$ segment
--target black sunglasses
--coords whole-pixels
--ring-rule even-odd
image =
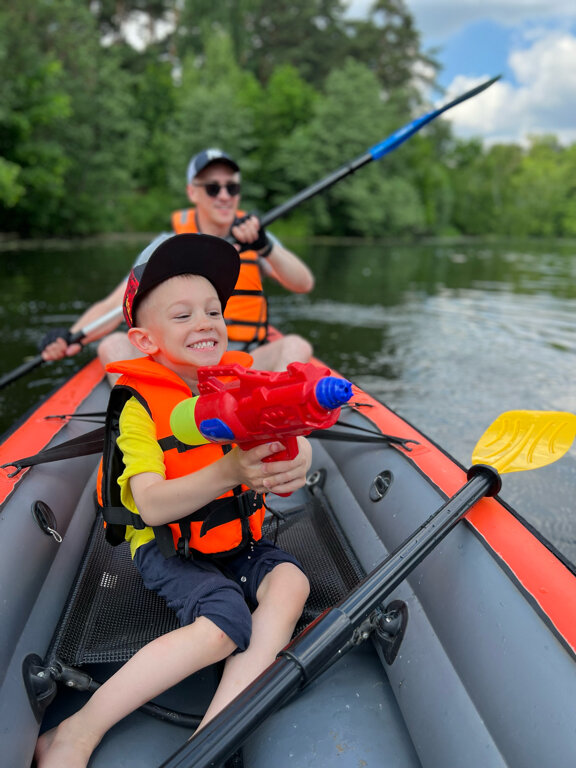
[[[194,183],[195,186],[204,188],[208,196],[213,197],[217,197],[224,186],[228,194],[233,197],[239,194],[241,190],[241,184],[238,182],[228,182],[222,185],[217,182],[210,182],[206,183]]]

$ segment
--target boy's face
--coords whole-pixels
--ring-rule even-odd
[[[204,221],[228,231],[233,223],[240,200],[240,194],[230,195],[225,185],[229,183],[240,183],[240,174],[234,171],[227,164],[213,163],[200,173],[187,188],[190,201],[195,205],[199,216]],[[213,183],[220,184],[220,189],[216,197],[209,196],[204,185]]]
[[[139,349],[186,379],[195,377],[195,370],[201,366],[218,364],[227,347],[227,333],[219,298],[213,285],[206,278],[196,275],[184,275],[172,278],[163,282],[142,299],[137,311],[137,326],[129,332],[131,340]]]

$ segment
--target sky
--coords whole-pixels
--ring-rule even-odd
[[[527,143],[529,135],[555,134],[563,145],[576,142],[576,0],[404,0],[421,34],[422,50],[432,52],[442,67],[438,80],[446,93],[441,97],[431,96],[436,107],[499,73],[503,78],[481,94],[445,113],[444,117],[452,122],[454,133],[463,138],[477,137],[489,144],[502,142]],[[371,0],[348,0],[350,16],[362,17],[371,4]]]

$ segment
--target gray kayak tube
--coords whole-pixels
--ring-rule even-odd
[[[561,768],[572,768],[576,751],[576,621],[576,576],[573,569],[499,497],[482,499],[377,605],[388,624],[370,626],[354,647],[328,668],[323,668],[259,723],[238,747],[233,765],[249,768],[356,768],[360,766],[407,768],[539,768],[545,761]],[[80,707],[96,684],[104,681],[143,643],[175,626],[172,613],[143,588],[125,547],[108,547],[94,499],[98,454],[33,466],[10,479],[10,468],[0,470],[0,617],[0,739],[2,763],[14,768],[29,768],[37,736]],[[270,497],[269,505],[282,516],[266,519],[266,534],[301,559],[313,587],[298,632],[353,594],[358,585],[466,484],[466,470],[409,423],[367,394],[357,390],[354,400],[365,405],[347,409],[329,435],[312,437],[313,459],[308,485],[288,498]],[[111,730],[92,757],[89,768],[186,766],[186,752],[196,741],[185,717],[203,714],[218,681],[221,669],[217,665],[193,676],[159,698],[156,718],[138,710]],[[0,445],[0,465],[92,431],[95,425],[72,417],[54,423],[46,415],[103,412],[110,392],[96,363],[72,378],[26,418]],[[345,439],[341,432],[361,434],[363,429],[373,433],[369,441]],[[411,442],[373,438],[388,434]]]

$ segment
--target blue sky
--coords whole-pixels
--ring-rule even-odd
[[[465,137],[477,136],[489,143],[508,141],[523,143],[533,134],[554,133],[564,144],[576,142],[576,0],[428,0],[405,0],[420,32],[424,50],[436,49],[435,56],[442,66],[438,81],[446,90],[445,97],[432,96],[437,106],[496,74],[502,74],[503,78],[484,93],[446,113],[446,118],[451,120],[456,134]],[[351,15],[363,15],[371,4],[371,0],[348,0]]]

